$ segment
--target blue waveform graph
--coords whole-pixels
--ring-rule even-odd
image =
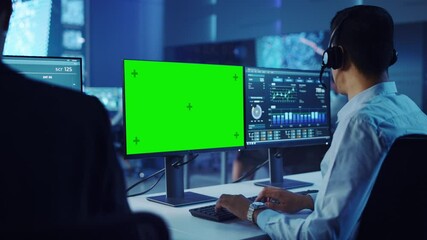
[[[327,119],[326,112],[317,111],[305,112],[299,112],[285,111],[287,112],[276,113],[272,113],[271,116],[271,122],[272,126],[289,126],[298,125],[296,126],[305,125],[311,126],[318,125],[322,125],[327,123]]]

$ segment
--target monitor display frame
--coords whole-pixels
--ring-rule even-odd
[[[191,154],[216,151],[225,151],[242,149],[245,147],[244,130],[244,67],[237,65],[213,64],[165,61],[141,60],[137,59],[123,59],[123,72],[124,76],[123,89],[123,121],[125,136],[125,158],[160,157]],[[129,106],[131,85],[127,82],[127,78],[131,78],[132,72],[136,73],[134,68],[140,68],[131,66],[130,64],[143,64],[151,67],[143,73],[147,75],[159,70],[165,77],[168,71],[167,67],[175,71],[180,71],[175,69],[180,67],[194,69],[200,71],[208,71],[210,82],[216,74],[228,74],[232,72],[230,83],[221,83],[225,86],[231,84],[229,87],[220,88],[211,83],[198,83],[191,91],[181,86],[174,85],[175,89],[170,89],[167,93],[179,89],[184,92],[178,95],[194,94],[194,101],[199,101],[206,107],[210,107],[213,109],[206,109],[202,115],[197,116],[197,120],[202,120],[202,117],[211,116],[218,113],[217,120],[222,117],[220,128],[230,128],[224,123],[229,123],[222,114],[233,114],[232,118],[236,122],[233,124],[236,128],[232,132],[231,137],[238,139],[239,142],[235,144],[228,143],[224,144],[222,139],[218,139],[221,133],[216,133],[217,143],[208,146],[197,148],[190,147],[186,148],[166,149],[160,149],[156,151],[138,152],[131,152],[130,145],[132,141],[137,140],[130,132],[130,114],[132,114]],[[184,96],[185,100],[178,96],[174,101],[186,101],[181,110],[188,111],[194,111],[197,107],[196,103],[187,96]],[[152,83],[147,89],[145,93],[152,94],[153,89],[157,89],[166,83]],[[155,101],[157,101],[155,97],[150,98],[145,101],[150,104]],[[227,100],[233,92],[233,105]],[[183,79],[183,74],[189,74],[182,72],[177,74],[178,78]],[[187,81],[194,81],[195,76],[188,77]],[[167,137],[157,143],[164,144]],[[145,109],[149,109],[153,110],[155,108],[146,106]],[[162,67],[163,68],[156,68],[155,64]],[[161,107],[163,103],[155,103]],[[203,141],[203,139],[198,139],[194,141]],[[219,69],[224,71],[224,73],[220,73]],[[196,90],[204,91],[204,95],[203,93]],[[188,69],[184,69],[183,71],[188,71]],[[163,95],[166,90],[163,89]],[[219,112],[212,111],[219,110]],[[239,116],[241,118],[236,120]]]
[[[215,201],[217,198],[184,190],[183,168],[176,165],[184,163],[184,158],[194,153],[235,149],[244,149],[244,70],[243,66],[210,64],[123,59],[123,117],[125,140],[125,158],[159,156],[164,158],[166,190],[166,194],[148,197],[147,200],[174,207],[183,206],[211,201]],[[189,136],[193,137],[195,141],[209,141],[210,139],[195,137],[204,133],[198,124],[202,123],[214,129],[207,130],[209,136],[217,137],[211,146],[193,148],[198,145],[185,143],[188,147],[178,147],[171,149],[142,152],[129,152],[129,142],[135,141],[135,145],[149,137],[158,145],[165,146],[167,140],[178,141],[176,137],[186,133],[185,131],[177,131],[172,135],[168,132],[161,131],[153,132],[151,128],[158,129],[168,124],[177,124],[173,120],[177,118],[180,114],[179,120],[183,119],[188,122],[178,121],[177,126],[182,126],[190,132]],[[148,120],[137,114],[141,111],[145,114],[159,114],[154,118]],[[230,126],[225,125],[229,116],[236,121]],[[166,135],[162,141],[154,134]],[[227,101],[227,97],[232,93],[233,102]],[[220,127],[211,127],[212,123],[219,123]],[[211,117],[219,122],[214,122],[206,117]],[[134,128],[129,132],[129,124]],[[205,81],[199,81],[203,75]],[[161,97],[167,96],[166,101]],[[140,127],[144,123],[148,125]],[[135,150],[141,150],[135,146]],[[193,128],[197,130],[189,130]]]
[[[3,63],[10,67],[12,69],[25,76],[30,79],[48,84],[49,85],[71,89],[79,92],[83,92],[83,75],[82,58],[80,57],[49,56],[34,56],[12,55],[4,55],[2,58]],[[55,74],[61,75],[68,74],[75,74],[73,66],[78,66],[78,74],[79,80],[67,85],[65,81],[60,84],[57,82],[55,82]],[[39,69],[41,71],[33,72],[36,65],[52,67],[47,69]],[[56,61],[59,64],[55,64]],[[12,62],[16,61],[16,63]],[[76,87],[74,83],[77,85]]]
[[[330,116],[330,71],[325,72],[320,80],[320,72],[315,70],[304,70],[277,68],[255,67],[245,67],[245,138],[246,149],[268,148],[269,162],[269,180],[256,182],[255,185],[265,187],[275,187],[288,189],[312,186],[312,182],[293,180],[284,178],[284,158],[281,148],[316,145],[329,145],[332,139]]]
[[[282,68],[252,67],[245,67],[245,143],[246,149],[295,147],[299,146],[320,145],[329,145],[332,137],[330,131],[331,127],[330,116],[330,97],[329,93],[331,73],[326,70],[321,81],[327,86],[325,90],[319,79],[319,71],[313,70],[286,69]],[[307,96],[312,93],[316,91],[315,95],[319,95],[319,103],[310,107],[306,106],[312,103],[317,100]],[[274,100],[274,96],[285,98],[284,90],[291,88],[288,99]],[[286,139],[282,136],[286,134],[292,136]],[[265,90],[255,89],[261,85]],[[258,140],[254,140],[256,134],[260,135]],[[322,135],[314,137],[320,130]],[[297,110],[298,114],[291,110],[292,109]],[[301,97],[297,95],[307,95]],[[320,110],[315,112],[313,109]]]
[[[295,32],[277,35],[268,35],[255,38],[255,50],[256,66],[261,67],[265,67],[289,69],[311,69],[313,70],[320,69],[324,50],[329,44],[329,30],[320,30],[318,31],[309,31]]]

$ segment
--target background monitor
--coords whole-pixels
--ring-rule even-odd
[[[81,57],[83,62],[85,61],[86,52],[89,51],[87,43],[88,43],[86,19],[85,12],[87,11],[86,6],[90,2],[87,0],[12,0],[13,10],[11,17],[3,51],[3,55],[36,56],[66,56]],[[88,64],[83,64],[83,69],[87,68]],[[88,71],[83,70],[83,75]],[[99,81],[105,81],[105,78]]]
[[[3,56],[3,62],[11,68],[31,79],[53,85],[71,89],[82,92],[82,59],[75,57],[48,57],[26,56]]]
[[[330,123],[330,99],[329,90],[324,88],[319,80],[319,71],[309,70],[300,70],[254,67],[245,67],[245,136],[247,149],[264,148],[270,148],[270,181],[262,184],[288,188],[300,187],[312,184],[299,182],[283,181],[283,158],[275,149],[279,148],[319,144],[328,145],[331,140]],[[330,72],[324,72],[323,81],[328,88],[330,80]]]
[[[9,28],[5,42],[4,53],[6,55],[19,55],[44,56],[48,55],[50,31],[51,31],[52,7],[52,0],[38,1],[31,0],[33,1],[13,1],[13,12],[11,16]]]
[[[165,156],[166,180],[166,196],[161,196],[157,199],[150,198],[148,199],[174,206],[184,205],[195,202],[200,202],[199,198],[193,196],[187,197],[187,193],[183,194],[183,182],[182,175],[177,168],[170,166],[185,154],[223,149],[238,149],[244,147],[244,105],[243,66],[170,62],[131,60],[124,60],[124,117],[125,139],[125,153],[127,158],[146,156]]]
[[[256,66],[261,67],[296,69],[307,69],[318,70],[321,66],[323,51],[328,46],[329,40],[329,31],[310,31],[306,32],[291,33],[280,35],[273,35],[257,37],[255,40]]]
[[[91,95],[97,97],[103,104],[108,111],[110,112],[114,112],[121,111],[122,106],[122,91],[123,91],[121,87],[84,87],[83,92],[89,95]]]

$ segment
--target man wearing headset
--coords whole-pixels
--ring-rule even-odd
[[[375,6],[358,5],[339,11],[331,21],[331,35],[329,48],[325,50],[321,72],[326,68],[332,68],[333,77],[339,93],[347,95],[349,101],[338,113],[338,125],[334,133],[332,143],[321,163],[322,179],[318,194],[306,195],[298,195],[285,190],[274,188],[264,188],[252,205],[243,195],[222,195],[217,202],[216,208],[226,208],[241,219],[247,219],[254,222],[273,239],[351,239],[357,235],[358,221],[366,204],[380,166],[395,139],[403,135],[414,133],[427,134],[427,117],[411,99],[397,92],[395,83],[388,79],[388,67],[396,62],[397,56],[393,43],[394,25],[392,18],[386,10]]]

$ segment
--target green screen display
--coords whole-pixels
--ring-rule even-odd
[[[134,60],[124,60],[124,116],[126,156],[149,154],[166,154],[175,152],[204,150],[228,148],[239,148],[244,146],[244,107],[243,66],[238,66],[169,62]]]

